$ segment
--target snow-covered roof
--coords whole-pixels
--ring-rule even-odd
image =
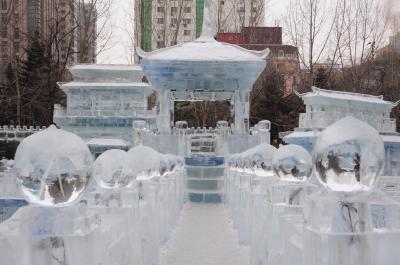
[[[86,87],[95,88],[100,87],[98,88],[110,87],[114,87],[119,88],[117,87],[126,88],[150,88],[151,86],[147,83],[141,83],[137,82],[131,83],[122,83],[114,82],[116,83],[106,82],[70,82],[68,83],[61,83],[59,84],[63,87],[71,88],[80,87]]]
[[[132,90],[134,91],[146,93],[150,93],[151,91],[151,86],[147,83],[106,83],[101,82],[97,83],[91,82],[76,82],[72,81],[74,82],[64,83],[58,83],[58,84],[63,91],[67,93],[69,90],[85,88],[83,89],[114,89],[112,90],[121,89]]]
[[[99,146],[118,147],[128,147],[129,145],[127,142],[121,139],[115,139],[97,138],[93,138],[87,142],[87,145],[92,146]]]
[[[72,75],[74,80],[77,81],[112,82],[141,82],[144,74],[141,65],[118,65],[86,64],[79,64],[70,67],[69,70]]]
[[[256,51],[248,50],[236,45],[218,42],[214,38],[202,37],[192,42],[189,42],[174,46],[146,53],[137,47],[137,51],[140,56],[149,60],[163,60],[186,61],[259,61],[264,59],[269,55],[269,50],[267,49],[263,51]]]
[[[133,65],[113,64],[77,64],[67,68],[70,70],[98,70],[117,71],[142,71],[142,69],[140,65]]]
[[[289,140],[287,139],[304,138],[311,138],[318,137],[318,136],[320,132],[318,130],[317,132],[311,131],[294,131],[294,132],[289,134],[284,137],[284,141]],[[382,141],[388,143],[388,142],[395,143],[400,143],[400,134],[399,136],[393,135],[381,135]]]
[[[385,101],[382,96],[376,96],[364,94],[348,92],[321,89],[316,87],[312,87],[312,92],[308,92],[303,94],[296,92],[296,94],[304,100],[315,98],[322,99],[322,98],[336,100],[332,102],[337,105],[338,101],[347,101],[369,104],[383,105],[392,108],[398,105],[399,102],[393,103],[395,102]]]

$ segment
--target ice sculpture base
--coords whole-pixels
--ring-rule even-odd
[[[304,264],[313,265],[387,265],[398,264],[400,257],[400,252],[397,245],[400,241],[400,204],[379,191],[368,192],[355,194],[321,192],[311,196],[306,208],[306,213],[307,220],[304,238]]]
[[[54,265],[65,264],[83,265],[100,264],[99,229],[99,216],[88,213],[84,205],[79,204],[74,206],[61,208],[47,207],[29,206],[21,208],[14,216],[2,224],[0,228],[0,254],[2,258],[0,264],[17,264],[21,265],[44,264]]]

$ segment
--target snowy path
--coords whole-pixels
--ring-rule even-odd
[[[171,239],[166,247],[162,252],[160,265],[248,265],[248,255],[247,250],[239,246],[236,233],[233,229],[223,205],[219,204],[191,203],[187,203],[184,208],[177,228],[173,233]]]

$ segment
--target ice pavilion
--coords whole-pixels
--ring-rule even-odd
[[[366,122],[380,132],[380,134],[385,144],[386,162],[385,175],[390,176],[398,176],[400,172],[400,134],[396,132],[396,120],[390,118],[391,110],[400,103],[385,101],[382,96],[374,96],[370,95],[346,92],[320,89],[321,88],[313,87],[311,92],[301,94],[296,92],[299,97],[303,100],[306,106],[306,113],[300,114],[299,121],[299,126],[294,132],[284,133],[281,135],[285,143],[301,145],[311,152],[312,151],[314,142],[320,131],[346,116],[352,116],[362,121]]]

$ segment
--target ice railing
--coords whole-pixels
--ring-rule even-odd
[[[330,113],[322,111],[318,112],[306,113],[301,113],[299,119],[299,128],[325,128],[344,117],[349,115],[357,118],[366,122],[379,131],[383,132],[387,131],[391,132],[396,131],[396,120],[390,118],[382,117],[371,115],[364,115],[357,112],[353,113],[333,112],[328,112]]]
[[[42,126],[21,126],[17,125],[17,126],[12,125],[8,126],[9,125],[3,125],[5,126],[0,126],[0,139],[5,140],[11,141],[12,140],[19,141],[39,131],[46,129],[48,127]]]
[[[157,176],[149,177],[144,174],[135,181],[132,186],[121,189],[104,189],[96,185],[90,187],[80,202],[62,208],[53,216],[51,207],[40,207],[28,204],[19,191],[20,187],[4,185],[4,179],[15,180],[11,162],[4,159],[0,161],[0,187],[8,186],[7,195],[0,188],[0,253],[2,257],[0,264],[63,264],[86,265],[100,264],[107,265],[157,265],[162,248],[169,240],[172,229],[176,226],[180,212],[186,200],[185,191],[183,160],[154,152],[155,157],[161,155],[158,168],[152,168],[151,172],[159,172]],[[37,210],[53,217],[46,220],[38,221],[30,218]],[[51,229],[46,226],[52,223]],[[159,159],[152,156],[153,161]],[[62,212],[68,213],[67,218]]]
[[[319,265],[323,264],[336,265],[346,264],[357,265],[365,264],[372,265],[389,265],[393,263],[376,263],[374,259],[371,263],[359,263],[359,261],[342,263],[338,261],[325,262],[315,259],[312,264],[308,261],[313,260],[314,251],[339,251],[335,255],[346,255],[338,250],[347,246],[347,239],[342,242],[335,242],[331,238],[331,245],[317,244],[315,238],[311,238],[305,232],[305,209],[303,205],[285,206],[285,203],[272,203],[282,199],[285,195],[285,187],[278,184],[278,177],[274,174],[266,174],[260,178],[260,174],[254,169],[259,162],[248,158],[245,153],[235,154],[228,158],[226,164],[223,201],[233,222],[234,227],[238,233],[238,239],[240,244],[249,248],[250,256],[249,265]],[[382,191],[400,203],[400,176],[381,176],[377,185]],[[314,175],[309,185],[304,188],[302,201],[318,192],[322,188],[316,182]],[[398,244],[400,240],[397,236],[395,240],[387,238],[381,243]],[[363,249],[354,248],[355,253],[362,255],[369,248]],[[389,220],[380,220],[379,213],[376,217],[375,222],[389,222]],[[268,163],[263,162],[266,169],[272,167],[272,160]],[[364,236],[353,236],[364,241]],[[380,213],[379,206],[372,208]],[[393,260],[393,256],[388,256],[387,260]],[[397,227],[400,222],[397,218],[397,225],[391,224]],[[339,222],[333,225],[340,226]]]
[[[82,110],[76,111],[72,110],[68,111],[64,108],[60,107],[55,108],[54,115],[55,118],[72,117],[153,117],[157,115],[157,110],[149,110],[144,107],[137,107],[133,110],[121,110],[117,108],[110,110],[95,110],[97,109],[89,110]]]

